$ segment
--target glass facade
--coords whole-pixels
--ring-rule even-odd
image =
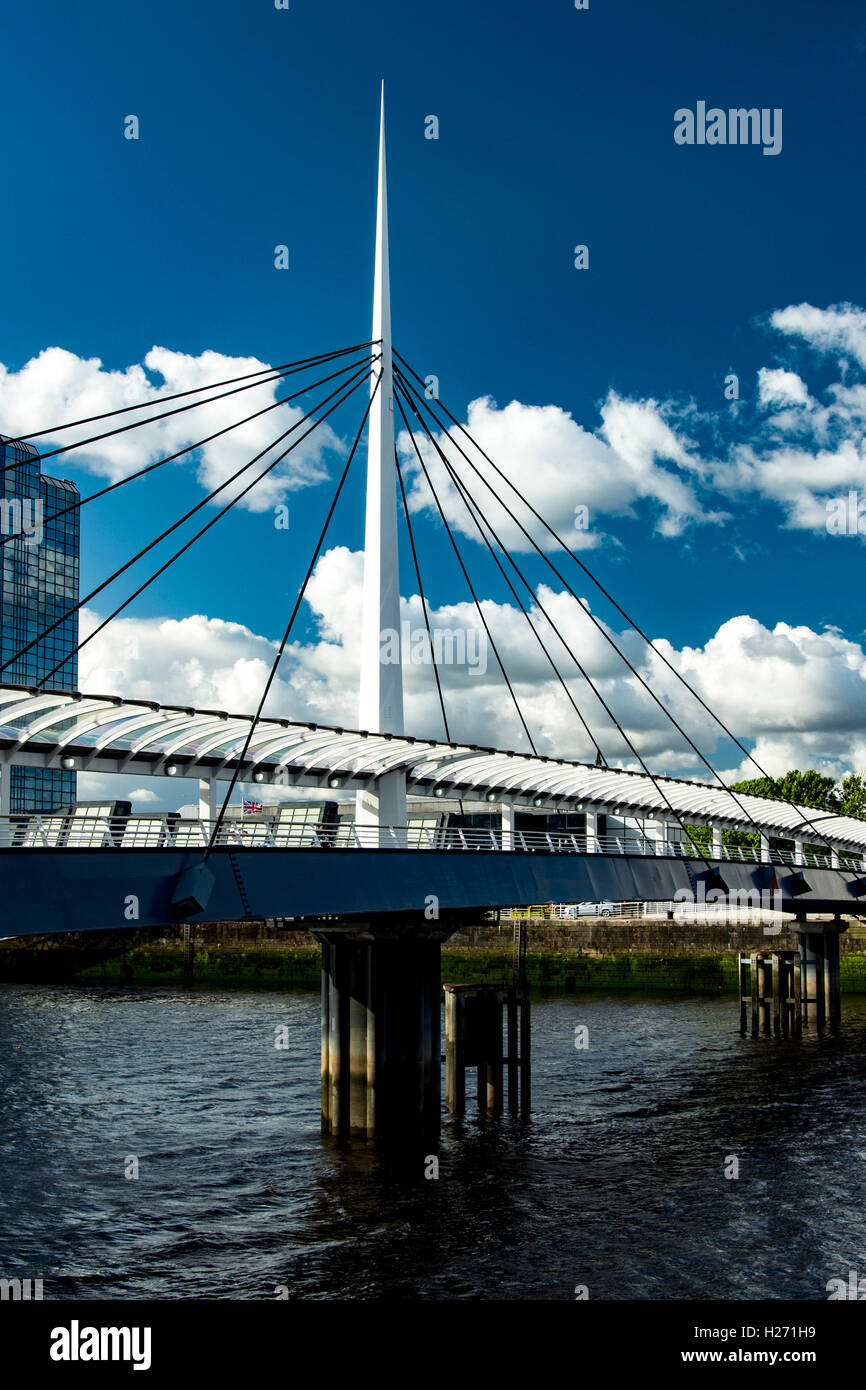
[[[34,685],[47,677],[46,688],[74,690],[77,684],[77,655],[64,662],[78,643],[78,615],[74,612],[20,658],[18,652],[79,602],[79,509],[57,515],[79,497],[74,483],[42,475],[38,453],[30,445],[0,437],[0,465],[3,483],[0,499],[0,538],[3,542],[0,569],[0,663],[11,662],[0,674],[3,683]],[[11,771],[11,812],[48,811],[74,803],[76,796],[76,773],[62,770],[15,767]]]

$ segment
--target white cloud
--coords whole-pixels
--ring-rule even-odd
[[[744,445],[735,450],[733,463],[725,478],[725,486],[743,493],[754,491],[766,499],[777,503],[784,512],[787,527],[819,531],[826,531],[828,499],[845,496],[850,489],[859,490],[866,488],[866,436],[858,439],[845,439],[833,448],[810,448],[789,444],[781,445],[773,450],[759,454],[752,445]]]
[[[866,313],[851,306],[836,306],[825,310],[803,303],[772,314],[769,322],[779,333],[802,342],[830,357],[839,377],[811,393],[802,375],[783,366],[759,369],[757,403],[763,414],[756,417],[748,438],[736,440],[711,468],[712,484],[737,505],[748,504],[753,496],[779,507],[787,527],[827,534],[828,503],[853,491],[866,499],[866,381],[853,379],[866,362]]]
[[[230,357],[209,350],[195,356],[153,346],[143,361],[120,371],[106,370],[98,358],[84,359],[57,346],[46,349],[16,372],[0,364],[0,419],[3,433],[13,436],[27,430],[41,430],[146,401],[264,370],[268,365],[255,358]],[[325,461],[329,452],[344,449],[326,421],[304,440],[307,424],[274,446],[274,441],[300,421],[310,406],[283,404],[204,445],[201,450],[165,467],[193,467],[204,490],[211,491],[264,451],[263,457],[215,499],[223,506],[299,438],[303,441],[249,492],[239,505],[257,513],[272,508],[290,492],[316,483],[328,476]],[[80,466],[113,482],[210,436],[264,408],[294,389],[290,384],[273,382],[256,386],[89,445],[58,457],[72,459]],[[82,440],[157,412],[148,410],[98,422],[35,442],[41,451]],[[190,404],[185,399],[167,403],[166,411]],[[335,386],[332,382],[313,398],[321,399]],[[337,369],[339,363],[314,375],[311,380]]]
[[[744,743],[755,739],[758,758],[772,774],[808,764],[836,774],[866,768],[866,652],[838,632],[780,623],[771,629],[743,614],[725,622],[703,647],[677,649],[661,637],[655,644]],[[276,643],[238,624],[197,615],[185,620],[123,619],[118,638],[101,633],[81,654],[81,689],[240,712],[255,710]],[[361,597],[361,556],[340,547],[323,554],[309,590],[318,633],[314,639],[288,648],[267,712],[348,727],[357,726],[358,638]],[[542,602],[640,752],[656,771],[708,777],[707,771],[605,641],[582,607],[560,590],[542,588]],[[512,605],[484,599],[484,613],[540,753],[594,760],[594,751],[529,627]],[[527,743],[491,652],[485,673],[472,676],[465,666],[444,665],[440,669],[452,739],[520,749]],[[661,701],[714,763],[721,758],[742,776],[758,775],[753,765],[743,762],[694,699],[632,631],[618,632],[603,625],[649,682]],[[536,614],[539,628],[578,705],[610,760],[637,765],[564,651]],[[404,664],[406,727],[418,735],[441,738],[443,729],[431,666]],[[473,605],[459,603],[439,607],[430,615],[433,628],[479,628]],[[424,626],[419,597],[404,598],[402,615],[414,632]]]
[[[531,406],[515,401],[500,409],[489,396],[472,401],[467,412],[467,431],[534,507],[573,548],[592,548],[606,539],[602,521],[609,516],[635,516],[638,503],[648,503],[656,514],[656,530],[665,535],[679,535],[689,523],[718,521],[720,514],[706,509],[698,499],[692,480],[704,471],[689,438],[678,433],[667,420],[665,408],[653,400],[627,400],[611,390],[601,409],[601,426],[593,434],[557,405]],[[461,432],[454,428],[449,433],[433,434],[453,468],[505,545],[513,551],[531,551],[532,545],[503,507],[503,499],[543,549],[556,544]],[[449,522],[464,535],[478,539],[478,532],[431,442],[417,429],[416,438]],[[413,512],[423,509],[438,514],[407,431],[403,430],[397,443],[411,481],[408,501]],[[588,507],[589,530],[575,528],[575,508]],[[486,487],[457,449],[462,448],[490,487]]]
[[[692,403],[626,398],[611,389],[601,406],[599,426],[589,431],[557,405],[530,406],[514,401],[500,409],[488,396],[472,401],[467,412],[467,431],[574,550],[618,542],[610,535],[612,518],[651,516],[656,533],[674,538],[703,523],[724,523],[744,504],[752,510],[755,497],[781,510],[787,527],[826,533],[827,501],[855,489],[866,497],[866,382],[857,378],[866,363],[866,312],[850,304],[822,308],[803,303],[774,312],[769,321],[789,355],[799,344],[822,353],[837,370],[837,378],[811,391],[805,377],[785,364],[759,368],[756,399],[737,411],[699,412]],[[542,549],[555,544],[461,432],[454,429],[436,438],[459,475],[509,550],[527,552],[533,547],[502,507],[505,499]],[[477,530],[430,443],[421,436],[420,448],[449,522],[462,534],[478,540]],[[437,514],[408,435],[404,430],[398,443],[411,478],[410,507]],[[575,530],[575,507],[589,508],[590,530]],[[489,491],[456,450],[459,443],[491,486]],[[696,435],[702,430],[713,437],[715,458],[707,456]]]
[[[151,619],[119,618],[83,648],[79,660],[79,683],[82,689],[108,694],[119,692],[133,699],[158,699],[162,702],[227,709],[235,713],[255,710],[277,646],[240,624],[194,614],[185,619]],[[80,633],[82,640],[92,632],[100,619],[91,609],[81,612]]]
[[[822,309],[804,302],[772,313],[770,319],[771,326],[781,333],[801,339],[814,349],[822,353],[839,355],[850,354],[862,367],[866,367],[866,312],[852,304],[837,305]]]
[[[806,383],[795,373],[781,368],[777,369],[761,368],[758,375],[759,385],[759,401],[762,406],[775,407],[794,405],[809,405],[811,400]]]
[[[866,733],[866,655],[861,647],[832,629],[819,633],[807,627],[778,623],[770,630],[754,618],[743,615],[727,620],[702,649],[685,648],[676,658],[676,666],[731,728],[757,738],[826,734],[831,739],[850,739]]]
[[[826,534],[829,501],[855,490],[866,499],[866,311],[849,304],[822,309],[805,303],[773,312],[769,321],[787,355],[804,346],[827,358],[821,369],[835,371],[835,378],[811,390],[805,376],[786,364],[759,368],[755,401],[741,401],[742,409],[700,413],[693,403],[626,398],[611,389],[600,408],[600,422],[594,431],[585,428],[557,405],[530,406],[514,401],[501,409],[488,396],[472,401],[467,412],[467,430],[573,549],[617,543],[610,534],[612,518],[651,516],[656,533],[673,538],[700,524],[723,523],[744,506],[753,511],[755,497],[780,510],[787,527]],[[533,547],[501,506],[505,499],[542,549],[555,544],[461,432],[454,428],[436,439],[508,549],[525,552]],[[421,451],[450,524],[477,541],[477,530],[428,439],[420,438]],[[410,507],[437,514],[406,431],[398,442],[411,479]],[[575,530],[575,507],[588,507],[590,530]],[[489,491],[457,452],[457,443],[467,452],[481,475],[491,484]],[[708,457],[697,435],[711,435],[715,457]]]

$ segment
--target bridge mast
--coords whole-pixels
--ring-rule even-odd
[[[381,100],[377,216],[372,334],[374,355],[381,352],[381,360],[371,382],[371,392],[379,381],[369,416],[363,599],[361,639],[359,727],[366,730],[403,735],[403,683],[402,679],[393,388],[384,97],[384,81]],[[406,826],[406,781],[403,772],[390,772],[356,795],[356,823],[360,826]]]

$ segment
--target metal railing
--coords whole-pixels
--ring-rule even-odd
[[[268,848],[316,848],[326,850],[374,848],[476,852],[509,850],[518,853],[632,855],[647,857],[676,857],[704,862],[695,845],[680,839],[649,838],[639,834],[597,836],[568,832],[449,828],[434,828],[421,824],[383,828],[344,822],[313,824],[283,823],[277,819],[223,820],[215,843],[237,849]],[[204,820],[184,820],[175,814],[114,817],[60,813],[0,816],[0,848],[204,848],[210,841],[215,822]],[[791,851],[771,849],[767,862],[786,867],[834,867],[830,854],[805,851],[800,865]],[[721,858],[731,862],[762,863],[760,851],[754,846],[721,845]],[[839,868],[861,870],[864,858],[853,852],[839,851]],[[707,858],[715,857],[707,846]]]

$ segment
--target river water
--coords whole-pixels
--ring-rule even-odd
[[[790,1042],[739,1038],[734,999],[589,994],[533,1001],[533,1114],[530,1121],[445,1120],[438,1152],[439,1178],[424,1177],[425,1155],[398,1167],[363,1147],[341,1154],[319,1134],[319,998],[309,991],[126,989],[0,984],[0,1276],[44,1279],[44,1298],[289,1298],[573,1300],[582,1287],[591,1299],[827,1299],[826,1281],[866,1268],[866,1000],[847,997],[841,1037]],[[588,1048],[575,1048],[578,1027],[588,1028]]]

